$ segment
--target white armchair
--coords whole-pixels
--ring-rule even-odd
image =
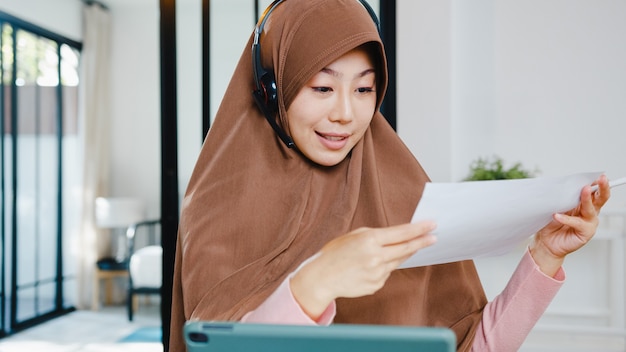
[[[155,237],[156,227],[160,224],[160,220],[150,220],[137,223],[128,227],[126,235],[127,236],[129,257],[128,261],[129,275],[129,280],[127,304],[128,317],[129,321],[133,321],[133,313],[138,307],[137,295],[160,295],[162,284],[162,255],[163,251],[161,245],[156,243]],[[148,240],[149,245],[136,249],[136,238],[137,230],[144,227],[149,231],[147,232],[152,238]]]

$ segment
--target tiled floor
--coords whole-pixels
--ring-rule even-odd
[[[139,311],[135,313],[133,322],[128,321],[125,306],[109,306],[97,312],[86,310],[79,310],[26,330],[0,340],[0,352],[131,352],[163,352],[162,343],[146,343],[142,342],[124,343],[116,342],[142,327],[151,326],[161,326],[160,309],[156,303],[148,306],[142,305]]]

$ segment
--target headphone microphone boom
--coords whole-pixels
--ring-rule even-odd
[[[293,148],[295,145],[292,139],[278,124],[276,120],[276,116],[278,112],[278,91],[275,78],[273,71],[264,69],[261,63],[261,56],[260,37],[266,22],[271,12],[281,3],[286,0],[276,0],[266,8],[257,24],[254,33],[254,37],[252,47],[252,59],[253,71],[256,88],[252,93],[256,103],[270,125],[285,145],[289,148]],[[378,19],[375,13],[369,4],[364,0],[358,0],[365,8],[374,21],[379,32],[380,32],[380,27]]]

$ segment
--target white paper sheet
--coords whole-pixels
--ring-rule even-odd
[[[413,216],[412,222],[423,220],[433,220],[438,224],[433,234],[437,236],[437,243],[419,251],[399,267],[403,268],[445,263],[487,256],[500,255],[510,251],[550,222],[554,213],[567,211],[577,206],[582,188],[596,180],[602,172],[590,172],[561,177],[550,177],[509,180],[485,181],[474,181],[454,183],[427,183],[421,199]]]

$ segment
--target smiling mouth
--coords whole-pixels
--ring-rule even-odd
[[[325,134],[317,132],[316,132],[318,136],[330,141],[340,141],[344,140],[348,138],[348,135],[343,135],[329,134]]]

